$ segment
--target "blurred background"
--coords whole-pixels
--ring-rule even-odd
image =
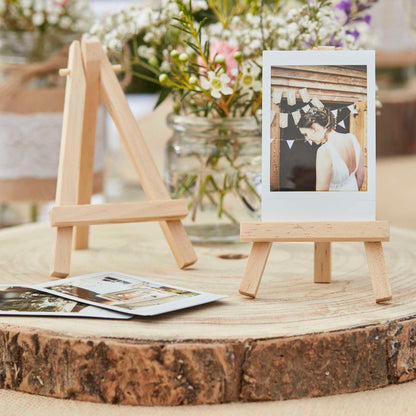
[[[68,20],[59,24],[76,25],[74,32],[50,38],[35,39],[25,34],[28,30],[3,27],[0,31],[0,227],[8,227],[35,221],[46,221],[48,211],[54,202],[64,94],[65,79],[58,77],[56,69],[66,66],[66,55],[57,53],[82,32],[88,31],[88,23],[79,18],[77,24]],[[416,0],[379,0],[366,13],[372,16],[367,37],[376,50],[378,97],[381,104],[377,110],[377,217],[391,221],[393,225],[416,229]],[[138,179],[122,146],[116,128],[104,108],[100,108],[97,126],[93,202],[138,200],[143,198]],[[173,133],[164,120],[172,107],[172,102],[166,101],[153,112],[158,96],[159,87],[124,74],[121,78],[129,103],[162,174],[166,178],[166,144]],[[91,15],[89,22],[103,18],[107,15],[132,4],[147,4],[138,0],[90,0]],[[244,190],[243,201],[252,211],[254,203]],[[86,16],[85,2],[81,9],[72,11],[73,15]],[[7,0],[0,0],[0,14],[3,6]],[[19,17],[13,16],[17,28]],[[151,7],[157,6],[152,0]]]

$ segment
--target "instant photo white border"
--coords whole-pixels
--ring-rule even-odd
[[[263,51],[263,58],[262,147],[262,221],[371,221],[376,219],[376,160],[375,101],[375,51],[342,51]],[[368,187],[366,191],[353,192],[331,191],[326,192],[306,191],[270,191],[270,162],[271,66],[290,66],[292,65],[300,66],[353,65],[366,65],[367,69],[367,174]]]
[[[74,318],[88,318],[111,319],[119,319],[126,320],[131,319],[133,315],[126,313],[121,313],[86,304],[85,302],[80,302],[79,300],[71,299],[73,301],[84,304],[85,308],[78,312],[60,312],[26,311],[21,311],[17,310],[7,311],[0,310],[0,316],[37,316],[46,317],[48,316]],[[41,287],[41,289],[35,285],[1,284],[0,289],[1,293],[3,288],[11,288],[15,287],[33,290],[46,294],[51,294],[57,297],[67,300],[68,299],[56,293],[46,293]]]
[[[140,277],[112,271],[107,272],[101,272],[85,275],[78,276],[48,282],[37,285],[37,289],[47,293],[53,294],[57,296],[87,304],[97,307],[131,315],[144,316],[153,316],[192,307],[197,306],[219,300],[228,296],[208,293],[188,288],[181,287]],[[97,302],[89,301],[79,297],[73,296],[46,288],[46,287],[57,286],[64,284],[69,284],[78,280],[94,277],[107,277],[113,277],[121,279],[126,278],[136,280],[139,282],[145,282],[191,292],[197,293],[199,295],[163,304],[140,307],[136,309],[128,309],[109,305],[101,304]]]

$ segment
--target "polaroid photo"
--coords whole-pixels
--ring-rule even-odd
[[[204,304],[227,297],[225,296],[202,292],[147,280],[134,276],[113,272],[102,272],[93,274],[67,278],[63,281],[48,282],[37,286],[43,291],[77,301],[119,312],[142,316],[152,316]]]
[[[262,221],[370,221],[376,219],[375,181],[376,156],[375,117],[375,51],[338,51],[263,51],[262,169]]]
[[[95,307],[73,300],[69,300],[49,293],[45,293],[32,286],[12,285],[0,285],[0,315],[49,316],[78,317],[118,319],[131,319],[132,315],[107,310]]]

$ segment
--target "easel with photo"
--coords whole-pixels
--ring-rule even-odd
[[[392,298],[389,280],[384,257],[382,242],[389,241],[390,231],[388,221],[334,221],[318,222],[257,222],[241,223],[240,234],[241,241],[253,243],[239,290],[241,294],[255,298],[259,287],[273,242],[314,242],[314,283],[331,283],[331,242],[363,242],[364,244],[376,302],[384,302]],[[275,181],[279,179],[278,172],[271,165],[271,174]],[[319,50],[333,50],[336,48],[315,48]],[[271,155],[275,154],[274,150],[272,142]],[[271,186],[277,186],[271,179]],[[272,107],[273,111],[279,111]]]
[[[196,262],[197,257],[181,220],[188,214],[186,200],[172,200],[141,134],[115,73],[119,66],[112,66],[98,41],[84,41],[74,41],[69,49],[68,68],[60,70],[60,75],[67,77],[61,147],[56,196],[56,206],[50,210],[50,223],[55,228],[53,261],[51,276],[64,278],[70,274],[72,243],[75,249],[87,249],[89,242],[89,225],[101,224],[158,221],[179,267],[184,268]],[[96,120],[100,94],[115,123],[136,170],[146,196],[151,201],[124,203],[111,203],[91,206]]]

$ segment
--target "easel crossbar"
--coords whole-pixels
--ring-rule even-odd
[[[182,219],[187,216],[187,205],[185,200],[164,200],[162,201],[150,201],[123,203],[111,203],[96,205],[77,205],[57,206],[52,208],[49,214],[51,226],[56,227],[79,226],[106,224],[159,221]]]
[[[389,221],[354,221],[343,222],[253,222],[241,223],[240,230],[240,239],[244,242],[343,242],[347,241],[370,242],[382,242],[389,241],[390,237]]]

